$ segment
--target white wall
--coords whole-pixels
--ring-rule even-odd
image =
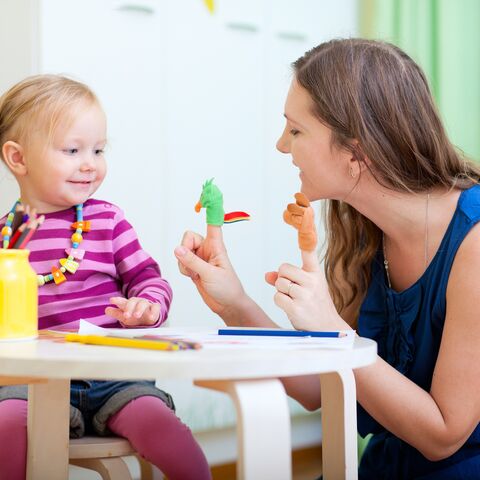
[[[142,244],[159,262],[174,291],[174,301],[169,322],[174,325],[200,324],[215,325],[221,324],[203,304],[191,283],[178,273],[173,251],[187,228],[205,232],[205,213],[195,214],[193,209],[205,179],[214,177],[224,194],[226,211],[245,210],[251,214],[251,221],[224,226],[224,234],[231,258],[247,290],[276,321],[284,325],[289,323],[272,302],[272,290],[263,280],[264,271],[275,269],[284,261],[299,263],[294,231],[282,222],[282,211],[299,187],[297,172],[289,158],[275,151],[275,142],[283,127],[283,103],[291,77],[290,63],[307,50],[328,38],[356,35],[356,0],[215,0],[216,12],[211,16],[202,0],[0,0],[0,85],[2,89],[29,73],[66,73],[86,82],[97,92],[106,110],[109,123],[108,177],[96,195],[120,205],[138,231]],[[200,429],[234,423],[234,415],[228,399],[173,381],[168,387],[174,392],[179,413],[192,426]],[[2,212],[8,209],[18,195],[13,180],[0,171],[0,205]]]
[[[136,228],[145,247],[159,262],[176,293],[170,320],[176,323],[218,323],[201,301],[190,283],[179,275],[172,252],[186,228],[204,232],[205,214],[195,215],[193,208],[205,179],[213,176],[224,193],[226,210],[247,210],[252,216],[251,222],[225,226],[224,232],[231,257],[248,290],[276,321],[285,324],[285,320],[271,300],[271,290],[263,281],[263,272],[275,268],[283,261],[298,261],[294,232],[282,222],[282,210],[299,186],[297,173],[289,158],[275,151],[275,142],[283,127],[283,103],[291,75],[289,64],[307,49],[326,39],[356,34],[356,1],[284,0],[217,0],[215,15],[209,14],[202,0],[137,0],[128,2],[115,0],[2,0],[0,20],[1,87],[5,87],[28,73],[51,72],[70,74],[92,86],[104,104],[109,122],[108,177],[96,196],[118,203]],[[17,195],[14,181],[2,171],[0,175],[0,208],[5,212]]]

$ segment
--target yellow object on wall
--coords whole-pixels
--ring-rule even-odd
[[[0,341],[30,339],[37,337],[38,333],[38,291],[36,275],[28,261],[29,250],[5,249],[0,249]]]
[[[214,13],[215,6],[214,4],[214,0],[204,0],[204,2],[206,6],[210,13]]]

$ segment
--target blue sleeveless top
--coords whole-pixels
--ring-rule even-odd
[[[456,209],[438,250],[425,272],[412,286],[398,293],[388,287],[383,262],[383,253],[379,251],[372,264],[371,281],[366,297],[361,307],[358,325],[358,335],[374,339],[377,343],[379,356],[426,391],[430,390],[433,373],[439,350],[446,313],[446,291],[448,279],[457,250],[469,231],[480,219],[480,184],[461,192]],[[430,462],[418,451],[389,432],[372,418],[362,407],[358,405],[358,430],[361,435],[374,434],[369,443],[360,462],[359,480],[389,479],[420,479],[425,480],[480,479],[480,423],[459,451],[448,458],[437,462]]]

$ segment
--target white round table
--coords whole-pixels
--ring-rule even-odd
[[[237,411],[237,425],[239,452],[237,466],[238,478],[256,480],[291,479],[290,423],[288,406],[285,391],[278,377],[312,374],[320,374],[322,400],[323,470],[325,479],[357,478],[356,417],[356,396],[353,369],[371,364],[376,360],[376,342],[357,337],[352,349],[321,349],[243,348],[227,350],[211,350],[207,349],[171,352],[65,343],[52,339],[40,339],[35,341],[4,343],[0,344],[0,385],[29,383],[29,401],[27,478],[61,480],[68,478],[69,386],[71,379],[190,379],[200,386],[226,392],[233,398]]]

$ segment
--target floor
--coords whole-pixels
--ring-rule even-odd
[[[321,456],[322,454],[321,447],[315,447],[292,452],[292,467],[293,473],[292,480],[314,480],[318,479],[322,472]],[[235,464],[228,464],[226,465],[216,466],[212,468],[212,476],[213,480],[236,480],[235,468]]]

